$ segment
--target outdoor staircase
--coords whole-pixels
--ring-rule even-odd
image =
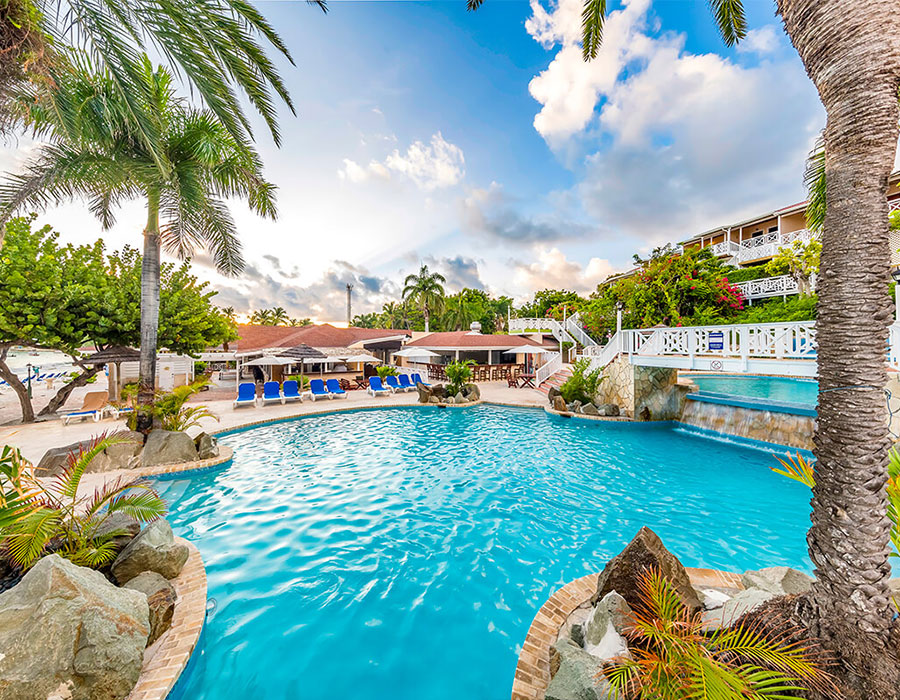
[[[563,384],[572,376],[572,364],[564,364],[561,369],[544,382],[538,386],[538,390],[547,395],[551,387],[559,388]]]

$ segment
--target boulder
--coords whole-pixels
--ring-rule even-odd
[[[602,404],[597,407],[598,415],[605,416],[620,416],[620,411],[618,405],[614,404]]]
[[[90,440],[80,441],[68,445],[47,450],[35,468],[35,476],[45,477],[58,476],[68,465],[69,455],[89,446],[91,442]]]
[[[464,396],[461,391],[455,395],[454,399],[454,403],[458,404],[462,404],[467,402],[466,398]]]
[[[154,572],[147,571],[140,574],[126,583],[123,588],[139,591],[146,596],[149,608],[149,619],[150,633],[147,642],[148,646],[157,640],[171,626],[177,597],[173,586],[162,576]]]
[[[553,400],[552,406],[555,411],[566,413],[567,411],[567,407],[565,402],[561,395],[557,395]]]
[[[625,599],[615,591],[610,591],[595,606],[590,617],[584,625],[583,630],[583,648],[590,654],[602,660],[607,660],[619,657],[630,657],[624,633],[631,622],[632,611]]]
[[[745,589],[758,588],[777,595],[785,595],[802,594],[811,590],[813,578],[799,571],[783,566],[766,568],[755,571],[747,571],[742,576],[742,583]]]
[[[729,627],[744,615],[751,612],[776,596],[776,594],[757,588],[741,591],[727,601],[719,608],[705,611],[702,617],[704,630],[711,631],[725,627]]]
[[[74,700],[120,700],[128,695],[140,675],[144,651],[149,633],[149,608],[146,597],[138,591],[116,588],[99,572],[78,566],[54,554],[44,557],[26,574],[20,583],[0,596],[0,700],[19,700],[55,697],[65,697]]]
[[[555,641],[559,641],[565,638],[570,638],[577,644],[583,648],[584,642],[584,628],[586,623],[593,613],[593,608],[586,604],[584,604],[570,613],[566,620],[560,628]]]
[[[418,399],[419,403],[425,404],[431,402],[431,399],[437,397],[432,396],[432,393],[430,389],[420,382],[416,384],[416,388],[418,393]]]
[[[584,404],[579,400],[575,400],[567,405],[568,411],[574,413],[578,413],[580,408]]]
[[[114,470],[135,468],[139,464],[139,460],[133,459],[140,453],[143,442],[143,435],[135,431],[122,431],[110,436],[122,441],[109,446],[95,457],[87,467],[86,472],[106,472]],[[46,477],[57,476],[67,468],[70,454],[78,454],[80,450],[88,448],[92,445],[91,439],[47,450],[36,467],[35,472],[36,476]]]
[[[469,401],[477,401],[481,399],[481,395],[480,390],[477,384],[471,383],[467,383],[463,388],[463,392],[466,397]]]
[[[116,544],[117,550],[120,551],[125,547],[140,533],[141,527],[140,523],[121,512],[117,512],[106,518],[96,531],[96,536],[101,537],[113,533],[119,533],[112,539]]]
[[[194,440],[198,455],[198,459],[203,460],[212,459],[219,456],[219,451],[217,439],[209,434],[202,432]]]
[[[727,593],[721,589],[713,588],[699,588],[696,589],[703,604],[704,609],[708,611],[720,608],[738,592]]]
[[[612,689],[602,673],[602,662],[582,649],[570,639],[559,641],[550,648],[552,678],[544,696],[546,700],[608,700],[613,697]]]
[[[166,519],[158,519],[150,524],[136,537],[127,546],[112,563],[111,572],[120,586],[145,571],[153,571],[168,579],[175,578],[181,571],[189,555],[187,545],[175,542],[171,527]]]
[[[632,608],[639,607],[640,599],[638,585],[638,577],[652,569],[658,570],[677,591],[682,601],[688,608],[696,610],[702,607],[700,599],[691,585],[687,572],[679,560],[667,550],[658,536],[647,527],[642,527],[625,549],[611,560],[599,575],[597,590],[591,602],[596,604],[608,593],[614,590],[620,594]]]
[[[585,415],[597,416],[600,415],[598,409],[591,403],[582,406],[581,412]]]
[[[439,404],[441,400],[437,397],[435,396],[431,396],[428,402],[432,404]]]
[[[549,402],[553,404],[555,397],[560,395],[559,388],[555,386],[551,386],[548,390],[548,394],[547,394]]]
[[[431,387],[431,394],[439,398],[443,398],[447,396],[447,392],[445,386],[441,384],[437,384]]]
[[[141,463],[143,467],[183,463],[198,460],[197,450],[193,441],[188,434],[184,432],[156,429],[151,431],[147,438],[141,457]]]

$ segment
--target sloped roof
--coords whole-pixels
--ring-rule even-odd
[[[370,329],[353,327],[341,328],[326,324],[304,326],[300,327],[269,326],[245,324],[237,327],[239,338],[237,342],[237,352],[244,353],[267,349],[286,348],[306,345],[316,348],[345,348],[362,341],[393,337],[401,335],[411,335],[408,331],[392,329]]]
[[[542,344],[523,336],[482,334],[472,333],[468,331],[455,331],[453,332],[438,332],[430,334],[407,344],[407,346],[430,348],[453,349],[505,349],[525,345],[542,346]]]
[[[136,361],[140,359],[140,351],[129,347],[119,346],[113,346],[92,354],[82,360],[84,364],[96,365],[105,364]]]

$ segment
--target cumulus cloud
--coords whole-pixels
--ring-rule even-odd
[[[513,282],[524,297],[530,297],[534,292],[545,289],[568,289],[584,294],[594,291],[599,283],[616,271],[608,260],[593,257],[584,265],[570,259],[557,247],[536,246],[533,250],[534,262],[513,261],[514,269]]]
[[[491,239],[519,242],[548,242],[581,237],[597,231],[597,227],[592,227],[554,213],[533,217],[526,216],[522,211],[523,202],[508,195],[498,183],[494,182],[487,188],[472,189],[462,202],[462,218],[464,230],[472,234],[481,235]]]
[[[806,154],[823,121],[822,109],[796,55],[779,51],[780,37],[771,26],[752,31],[747,48],[765,57],[748,65],[714,54],[692,54],[684,50],[684,34],[658,33],[651,16],[649,0],[625,0],[621,9],[611,13],[604,28],[604,43],[597,59],[587,64],[581,58],[579,21],[580,0],[562,0],[549,11],[532,0],[532,16],[525,26],[535,40],[557,52],[548,67],[530,82],[530,93],[542,105],[533,124],[551,147],[560,151],[580,150],[575,190],[585,211],[609,227],[657,244],[781,205],[802,194],[802,169]]]
[[[440,272],[446,279],[445,289],[450,293],[454,293],[466,288],[485,290],[486,286],[481,276],[478,262],[474,258],[458,255],[454,257],[442,257],[428,256],[423,261],[431,270]]]
[[[737,49],[741,52],[750,52],[763,54],[775,51],[779,46],[780,42],[779,33],[775,26],[771,25],[766,25],[762,27],[749,30],[745,39],[738,44]]]
[[[427,191],[454,186],[462,180],[465,174],[463,151],[458,146],[445,140],[440,131],[432,136],[428,145],[421,141],[414,141],[403,154],[397,148],[382,161],[371,160],[368,165],[362,165],[351,159],[343,159],[343,167],[337,172],[340,178],[354,183],[358,183],[373,179],[389,180],[395,175],[411,180],[421,189]]]

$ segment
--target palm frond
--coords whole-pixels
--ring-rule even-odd
[[[27,515],[20,519],[9,529],[6,539],[6,543],[11,559],[18,565],[24,568],[29,568],[43,553],[46,547],[58,530],[61,520],[60,512],[54,508],[40,507],[30,511]]]
[[[165,502],[151,487],[138,485],[131,487],[139,491],[130,490],[116,495],[109,501],[108,510],[110,514],[120,512],[140,522],[148,522],[165,515],[168,509]]]
[[[772,467],[772,471],[804,484],[812,488],[815,484],[814,463],[806,460],[798,451],[795,458],[789,455],[786,460],[776,455],[775,458],[785,469],[780,469]]]
[[[582,42],[583,56],[585,60],[591,60],[597,57],[602,42],[603,30],[607,9],[606,0],[585,0],[582,13],[582,27],[583,37]]]
[[[718,29],[726,45],[733,46],[747,36],[747,25],[745,13],[741,0],[709,0],[711,9],[714,15]]]
[[[824,137],[820,134],[807,158],[804,176],[804,184],[807,190],[808,198],[805,216],[809,230],[817,232],[823,229],[826,210],[826,186]]]

